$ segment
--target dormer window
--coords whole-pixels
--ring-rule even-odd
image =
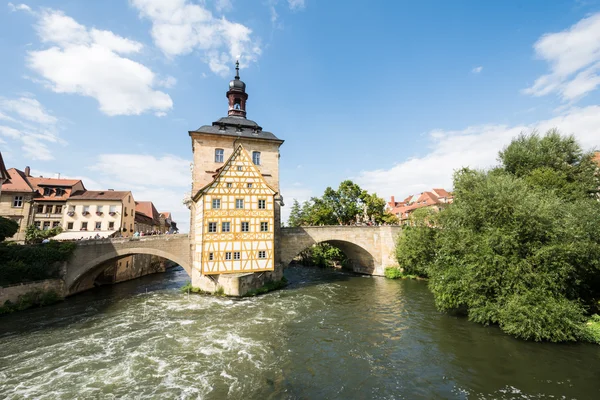
[[[224,150],[222,149],[215,149],[215,162],[222,163],[224,162]]]
[[[50,188],[45,187],[43,193],[44,196],[47,196],[51,194],[52,193],[52,189]]]

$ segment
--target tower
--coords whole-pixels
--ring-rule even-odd
[[[273,134],[265,131],[255,122],[246,118],[246,103],[248,96],[245,83],[239,79],[239,63],[236,63],[236,74],[227,91],[228,107],[227,116],[189,132],[192,141],[193,157],[190,237],[192,254],[192,285],[211,292],[222,286],[227,294],[242,295],[241,290],[252,289],[247,282],[258,285],[262,282],[281,279],[282,268],[278,268],[279,254],[278,241],[282,200],[279,191],[279,148],[283,142]],[[250,276],[257,272],[261,272],[260,276]]]

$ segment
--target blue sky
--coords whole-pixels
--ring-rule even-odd
[[[384,197],[404,197],[436,186],[451,189],[452,171],[463,166],[484,168],[496,163],[496,153],[520,132],[555,127],[577,136],[586,148],[600,147],[600,1],[474,1],[452,2],[272,0],[162,0],[48,1],[0,4],[0,149],[8,166],[22,169],[29,164],[36,175],[82,177],[87,188],[132,190],[137,200],[152,200],[161,211],[171,210],[184,231],[189,219],[181,200],[190,189],[191,143],[187,132],[227,114],[226,91],[236,57],[241,56],[241,75],[249,92],[248,117],[286,141],[281,149],[281,190],[289,209],[293,198],[303,201],[348,178]]]

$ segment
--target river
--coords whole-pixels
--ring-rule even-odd
[[[239,300],[206,296],[180,294],[179,289],[189,278],[181,268],[112,286],[103,287],[74,296],[58,304],[0,317],[0,399],[130,399],[145,398],[168,399],[487,399],[600,399],[600,346],[581,344],[557,344],[523,342],[504,335],[497,327],[483,327],[460,318],[437,313],[425,282],[396,281],[311,268],[291,267],[285,271],[290,284],[286,289],[258,297]]]

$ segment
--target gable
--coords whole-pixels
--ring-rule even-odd
[[[241,144],[240,144],[218,171],[211,183],[200,189],[194,197],[195,202],[202,196],[206,194],[240,194],[267,195],[274,196],[277,192],[273,188],[269,186],[259,169],[252,161],[251,157]],[[248,183],[252,183],[252,187],[248,189]]]

